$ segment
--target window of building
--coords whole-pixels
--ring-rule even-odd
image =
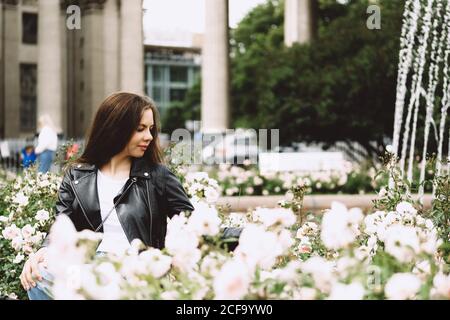
[[[163,101],[163,88],[159,86],[155,86],[153,87],[152,88],[152,94],[151,96],[156,103],[159,104]]]
[[[20,127],[21,131],[28,132],[34,132],[36,129],[36,121],[37,99],[37,64],[20,64],[20,96],[21,100],[20,105]]]
[[[188,81],[188,68],[185,66],[171,66],[170,69],[170,80],[171,82],[180,83],[187,83]]]
[[[177,52],[160,50],[156,51],[147,52],[145,56],[146,69],[145,80],[146,93],[154,100],[159,110],[164,127],[168,124],[164,123],[171,120],[165,117],[172,106],[183,101],[190,87],[195,84],[199,75],[200,65],[188,54]]]
[[[187,90],[187,89],[178,89],[171,88],[170,91],[170,102],[176,102],[183,101],[185,97]]]
[[[33,44],[33,45],[37,44],[38,28],[38,15],[35,13],[24,13],[26,12],[22,13],[22,42],[25,44]]]
[[[160,82],[164,81],[164,66],[153,66],[153,70],[152,79],[154,82]]]

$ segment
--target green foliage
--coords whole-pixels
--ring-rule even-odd
[[[435,225],[438,226],[438,230],[439,236],[445,241],[441,247],[442,251],[447,263],[450,263],[450,178],[448,174],[447,175],[437,176],[434,181],[435,185],[435,195],[432,206],[431,216]]]
[[[178,128],[185,128],[185,120],[200,120],[200,110],[201,106],[200,102],[201,94],[201,82],[199,78],[196,83],[189,89],[184,100],[185,101],[173,103],[166,113],[162,120],[162,131],[169,134]]]
[[[402,8],[397,1],[379,1],[383,15],[382,30],[369,30],[366,26],[368,0],[351,1],[347,6],[338,5],[335,1],[321,1],[318,13],[318,36],[310,45],[297,45],[287,48],[283,45],[283,1],[269,1],[257,7],[244,18],[232,35],[232,100],[234,125],[239,126],[280,128],[280,141],[286,145],[294,141],[316,142],[357,141],[372,155],[380,151],[366,142],[375,141],[382,147],[384,137],[392,135],[393,105],[395,99],[396,67],[398,55]]]

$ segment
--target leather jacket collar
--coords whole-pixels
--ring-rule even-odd
[[[150,179],[156,165],[150,163],[147,159],[143,158],[132,158],[132,163],[130,173],[130,178],[137,177],[148,179]],[[74,169],[80,171],[90,172],[94,172],[98,169],[97,165],[84,163],[75,165]]]

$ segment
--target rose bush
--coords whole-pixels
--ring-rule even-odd
[[[24,298],[26,295],[20,284],[19,276],[25,261],[31,253],[35,252],[40,246],[54,220],[54,206],[61,179],[58,175],[50,173],[44,174],[38,173],[34,170],[26,170],[23,175],[18,176],[14,179],[6,181],[0,191],[0,295],[5,296]]]
[[[356,165],[348,162],[341,171],[335,170],[312,172],[269,172],[262,174],[259,170],[257,166],[245,163],[241,166],[227,164],[223,164],[216,166],[187,166],[182,173],[202,171],[207,172],[211,177],[217,180],[224,196],[263,195],[283,195],[292,187],[298,185],[304,185],[308,194],[359,194],[376,193],[387,185],[389,174],[382,171],[382,164],[377,164],[375,168],[365,164]],[[430,168],[427,172],[427,179],[433,178],[434,171]],[[426,192],[431,192],[431,185],[427,184],[425,187]],[[419,174],[418,170],[415,170],[415,176]]]
[[[378,211],[364,217],[358,209],[349,209],[337,202],[324,214],[321,225],[307,220],[299,229],[295,226],[296,218],[292,211],[284,208],[276,209],[259,208],[252,213],[252,220],[246,223],[240,237],[238,247],[232,252],[224,251],[217,236],[220,223],[219,215],[212,205],[196,203],[194,212],[190,216],[182,214],[169,221],[166,248],[162,251],[151,248],[143,249],[138,241],[133,242],[133,248],[122,256],[95,257],[95,236],[85,233],[77,234],[69,220],[61,217],[53,227],[50,249],[55,263],[50,260],[48,265],[56,265],[53,273],[57,275],[53,292],[56,298],[97,299],[450,299],[450,281],[449,270],[439,250],[442,240],[437,237],[436,228],[430,219],[422,218],[410,203],[403,202],[398,204],[395,211],[387,212]],[[61,259],[61,255],[67,255],[76,259]]]
[[[70,299],[450,299],[450,282],[448,254],[448,174],[436,178],[436,197],[431,211],[425,212],[419,204],[412,201],[410,186],[397,179],[383,190],[374,201],[374,211],[364,216],[358,208],[346,208],[343,204],[334,202],[330,209],[317,216],[302,213],[302,200],[308,186],[292,187],[290,196],[276,209],[258,208],[246,214],[233,213],[225,216],[215,204],[220,190],[220,186],[205,173],[195,173],[184,176],[183,183],[196,209],[191,214],[183,213],[169,221],[165,249],[144,248],[138,240],[132,242],[132,249],[121,256],[94,256],[101,235],[86,231],[77,234],[69,219],[63,216],[53,225],[50,240],[48,265],[55,278],[52,293],[56,299]],[[17,278],[28,255],[38,248],[54,220],[53,209],[60,180],[59,176],[38,174],[30,170],[5,186],[0,193],[0,244],[1,252],[0,287],[2,295],[23,298],[27,297]],[[243,228],[238,245],[234,251],[227,251],[219,232],[226,226],[239,226]],[[390,174],[396,173],[392,166]]]

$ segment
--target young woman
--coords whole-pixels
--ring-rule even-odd
[[[35,149],[35,152],[38,156],[39,163],[38,166],[38,171],[42,173],[47,173],[50,169],[56,152],[58,139],[56,130],[53,124],[53,122],[50,116],[45,114],[39,117],[38,123],[39,133],[38,139],[38,143]]]
[[[194,210],[179,180],[162,164],[163,160],[158,138],[158,112],[153,102],[148,98],[130,93],[114,93],[103,102],[97,112],[87,140],[86,148],[78,161],[67,170],[59,190],[56,206],[56,214],[65,214],[69,216],[78,231],[86,229],[103,233],[103,238],[96,252],[121,253],[129,247],[132,240],[138,238],[148,246],[163,248],[165,239],[167,218],[184,211]],[[23,286],[28,292],[30,299],[49,299],[44,286],[51,284],[51,276],[45,271],[46,247],[39,250],[28,259],[20,277]]]

